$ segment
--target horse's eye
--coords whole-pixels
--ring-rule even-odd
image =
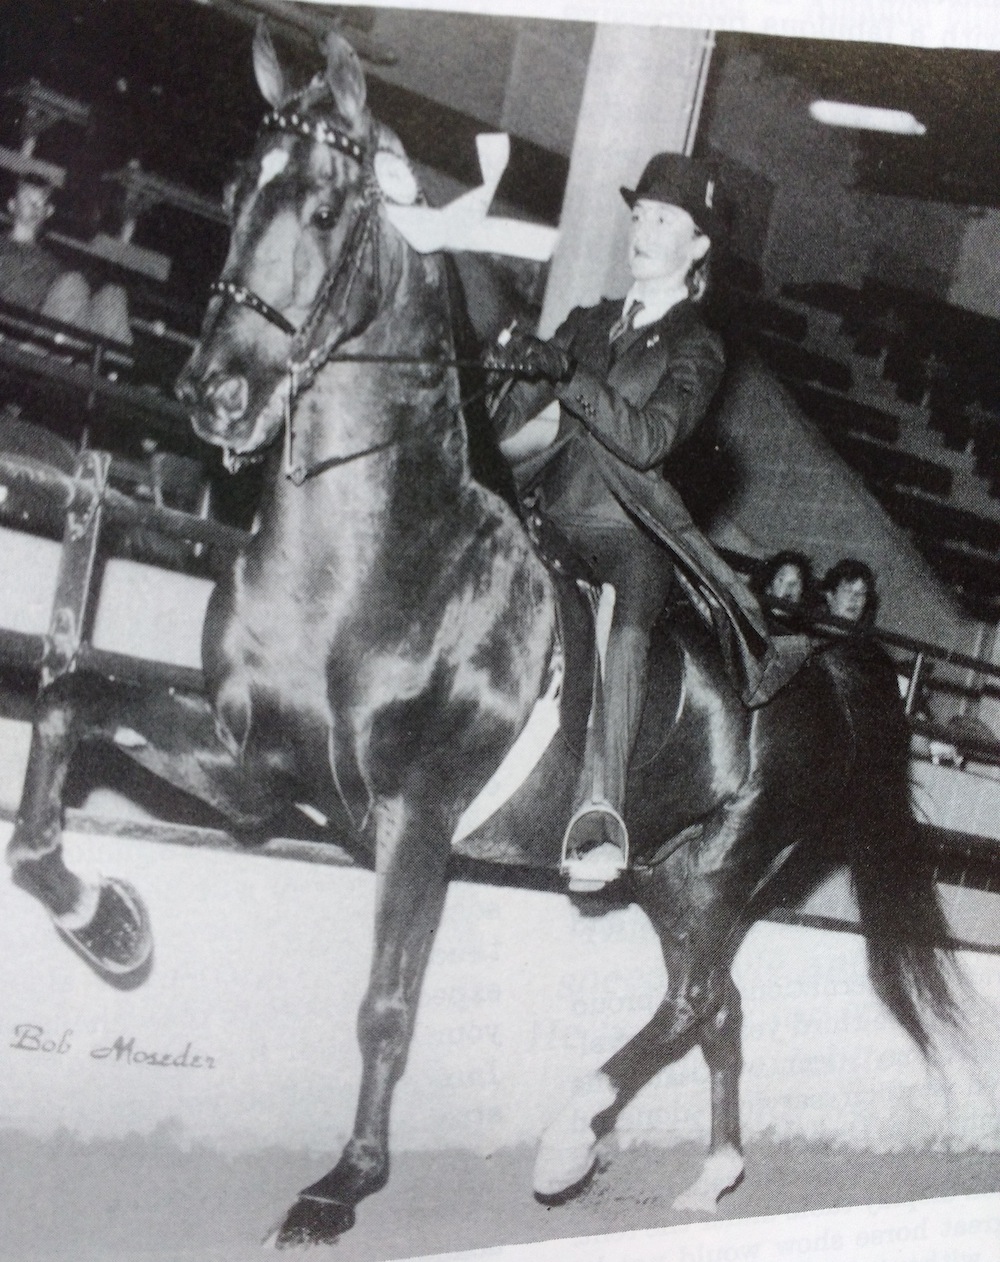
[[[333,208],[328,205],[321,205],[314,212],[312,218],[312,222],[315,227],[322,230],[329,230],[333,228],[337,221],[337,216]]]

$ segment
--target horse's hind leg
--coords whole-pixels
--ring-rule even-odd
[[[677,1208],[711,1212],[718,1197],[739,1183],[743,1167],[739,1133],[740,1013],[739,995],[727,972],[711,963],[702,963],[689,938],[676,938],[660,933],[668,974],[668,991],[650,1022],[580,1087],[571,1102],[543,1135],[536,1160],[534,1182],[535,1195],[545,1203],[560,1203],[583,1189],[596,1167],[599,1141],[612,1130],[622,1110],[661,1069],[684,1055],[699,1042],[710,1067],[712,1086],[712,1147],[701,1178],[677,1201]]]
[[[674,1200],[674,1209],[703,1214],[714,1214],[719,1197],[737,1186],[743,1178],[744,1166],[741,1140],[739,1089],[742,1060],[741,1026],[742,1018],[740,995],[730,976],[727,980],[723,1001],[712,1017],[702,1022],[699,1028],[699,1042],[710,1072],[711,1090],[711,1139],[709,1152],[700,1177]]]
[[[698,1041],[700,1013],[691,1006],[698,987],[692,985],[690,952],[687,940],[661,933],[661,942],[668,973],[668,992],[648,1024],[596,1072],[579,1085],[573,1098],[542,1136],[535,1163],[534,1192],[545,1203],[561,1203],[583,1189],[596,1167],[599,1141],[612,1130],[622,1109],[661,1068],[684,1055]]]

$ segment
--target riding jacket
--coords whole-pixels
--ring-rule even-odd
[[[621,314],[621,300],[604,300],[591,308],[575,308],[553,338],[570,352],[577,364],[569,379],[559,385],[518,383],[507,395],[497,417],[500,439],[512,435],[555,397],[560,405],[559,427],[554,441],[545,449],[513,466],[518,491],[556,525],[634,528],[637,521],[655,534],[672,554],[677,570],[707,605],[731,674],[746,704],[759,705],[776,690],[765,679],[772,649],[763,615],[744,581],[725,563],[695,525],[679,494],[665,477],[665,463],[701,423],[723,376],[725,361],[721,340],[700,321],[693,302],[682,301],[646,327],[626,331],[612,346],[608,335]]]

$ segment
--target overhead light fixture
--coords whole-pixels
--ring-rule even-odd
[[[926,126],[915,118],[913,114],[905,111],[835,101],[817,100],[809,105],[809,114],[818,122],[826,125],[904,135],[919,136],[926,134]]]

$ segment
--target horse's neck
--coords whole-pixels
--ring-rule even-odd
[[[391,548],[402,532],[434,532],[429,515],[448,514],[470,485],[466,441],[455,368],[442,366],[455,357],[445,276],[436,262],[407,253],[396,292],[362,334],[341,346],[297,402],[292,419],[294,459],[311,470],[326,466],[297,487],[282,472],[273,478],[262,516],[266,533],[260,541],[268,550],[280,552],[291,569],[336,565],[339,570],[374,565],[379,549]],[[350,356],[375,358],[355,361]],[[402,358],[418,362],[390,362]]]

